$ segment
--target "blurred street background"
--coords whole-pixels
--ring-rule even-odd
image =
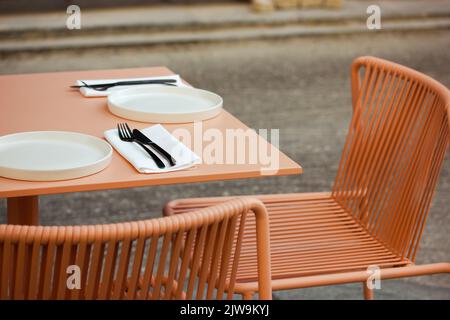
[[[353,59],[362,55],[371,55],[394,61],[425,73],[450,87],[450,0],[342,1],[342,8],[296,8],[255,14],[246,1],[213,2],[157,1],[145,6],[145,1],[119,1],[120,5],[112,7],[100,1],[79,1],[81,9],[81,30],[67,30],[65,23],[67,2],[42,1],[43,6],[27,7],[25,1],[0,0],[0,74],[155,66],[163,65],[178,73],[194,86],[216,92],[224,98],[224,107],[251,128],[280,128],[280,149],[303,167],[304,173],[298,176],[280,177],[156,187],[65,194],[41,197],[41,224],[46,225],[62,225],[106,223],[160,217],[163,203],[176,198],[220,195],[328,191],[333,183],[351,116],[350,66]],[[450,158],[447,154],[417,259],[417,263],[450,261]],[[382,289],[375,293],[377,299],[450,299],[450,277],[445,275],[382,282]],[[275,292],[274,299],[362,299],[361,284],[330,287]],[[366,8],[375,1],[381,8],[382,30],[368,30],[366,26]],[[6,201],[0,198],[0,223],[6,222]]]

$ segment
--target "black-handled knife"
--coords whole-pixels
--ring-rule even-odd
[[[83,85],[73,85],[69,87],[74,88],[82,88],[84,87],[99,90],[97,89],[102,89],[102,90],[117,86],[128,86],[132,85],[153,84],[157,84],[170,85],[175,86],[175,85],[177,81],[176,79],[150,79],[146,80],[129,80],[121,81],[106,83],[91,84],[89,85],[82,81]]]
[[[176,164],[176,160],[166,151],[157,144],[155,143],[140,131],[137,129],[133,129],[133,137],[145,144],[150,146],[162,156],[166,158],[169,162],[171,166],[177,165]]]

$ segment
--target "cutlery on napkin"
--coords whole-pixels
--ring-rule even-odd
[[[117,129],[111,129],[104,132],[104,135],[107,140],[119,153],[135,167],[138,172],[143,173],[160,173],[180,170],[189,168],[199,163],[201,159],[192,151],[167,131],[162,125],[158,124],[144,129],[141,129],[142,133],[149,137],[156,143],[169,153],[176,159],[176,166],[170,166],[167,160],[161,157],[161,160],[167,165],[165,169],[160,169],[144,150],[135,144],[120,140]]]
[[[190,87],[184,83],[179,75],[175,73],[175,75],[164,76],[154,77],[132,78],[116,79],[107,79],[85,80],[77,80],[76,85],[81,87],[79,89],[82,95],[86,97],[98,97],[107,96],[112,93],[117,91],[136,86],[137,85],[133,85],[125,86],[127,85],[116,86],[106,89],[108,90],[100,91],[96,90],[93,88],[86,87],[85,85],[91,85],[106,84],[118,82],[123,81],[129,81],[152,80],[161,80],[165,79],[174,80],[173,84],[180,87]],[[165,85],[163,84],[144,84],[147,85]]]

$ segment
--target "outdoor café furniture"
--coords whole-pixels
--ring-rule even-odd
[[[225,299],[232,299],[242,244],[243,232],[249,211],[256,221],[257,238],[258,289],[260,299],[271,299],[268,221],[264,205],[257,199],[238,199],[187,214],[141,221],[102,225],[80,226],[40,226],[0,225],[0,299]],[[74,265],[80,268],[77,273]]]
[[[0,76],[0,86],[2,93],[0,97],[1,112],[0,123],[0,136],[19,132],[44,130],[77,132],[103,138],[104,131],[116,127],[118,123],[125,121],[109,112],[106,97],[85,98],[78,91],[69,88],[79,79],[103,79],[148,77],[173,75],[173,72],[164,67],[148,68],[62,72]],[[187,170],[154,174],[141,174],[114,149],[110,165],[106,169],[96,174],[76,179],[44,182],[12,180],[0,177],[0,198],[7,198],[8,223],[15,224],[37,225],[39,221],[38,199],[40,195],[134,187],[233,179],[251,178],[263,176],[260,163],[207,164],[203,163]],[[249,128],[228,112],[224,109],[216,117],[201,122],[204,131],[213,129],[225,135],[226,129],[241,129],[245,131]],[[298,174],[302,172],[301,167],[274,147],[272,156],[279,158],[279,170],[272,175],[281,175]],[[184,129],[194,136],[194,123],[176,124],[164,124],[164,128],[171,132],[177,129]],[[249,138],[255,138],[261,148],[268,148],[268,142],[252,131]],[[126,120],[131,127],[140,129],[149,124]]]
[[[364,282],[364,298],[373,298],[372,286],[365,280],[386,279],[450,272],[450,263],[440,263],[418,266],[414,263],[432,198],[449,141],[450,125],[450,93],[446,87],[429,77],[409,68],[374,57],[360,57],[355,60],[351,69],[352,79],[353,115],[332,192],[264,195],[258,197],[266,206],[269,214],[272,279],[272,290],[281,290],[355,282]],[[254,227],[254,222],[249,221],[244,238],[235,291],[250,299],[257,288],[256,257],[253,242],[258,232]],[[179,214],[206,207],[230,199],[217,197],[175,200],[167,204],[164,211],[165,215]]]

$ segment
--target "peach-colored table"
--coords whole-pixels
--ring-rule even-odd
[[[114,128],[118,122],[125,121],[107,111],[106,98],[83,98],[80,93],[68,88],[78,79],[98,79],[152,76],[174,74],[170,70],[164,67],[85,71],[14,75],[0,76],[0,136],[23,131],[50,130],[75,131],[101,137],[106,129]],[[189,170],[160,174],[140,174],[122,157],[115,150],[109,167],[97,174],[77,179],[53,182],[31,182],[0,178],[0,198],[7,198],[8,224],[39,224],[38,195],[83,191],[168,184],[261,177],[261,164],[201,164]],[[216,128],[225,133],[225,129],[247,129],[246,125],[224,110],[219,116],[203,122],[203,129]],[[302,172],[301,166],[276,149],[279,154],[279,170],[274,175],[298,174]],[[193,123],[164,125],[171,132],[178,128],[184,128],[193,133]],[[131,126],[143,128],[150,124],[128,121]]]

